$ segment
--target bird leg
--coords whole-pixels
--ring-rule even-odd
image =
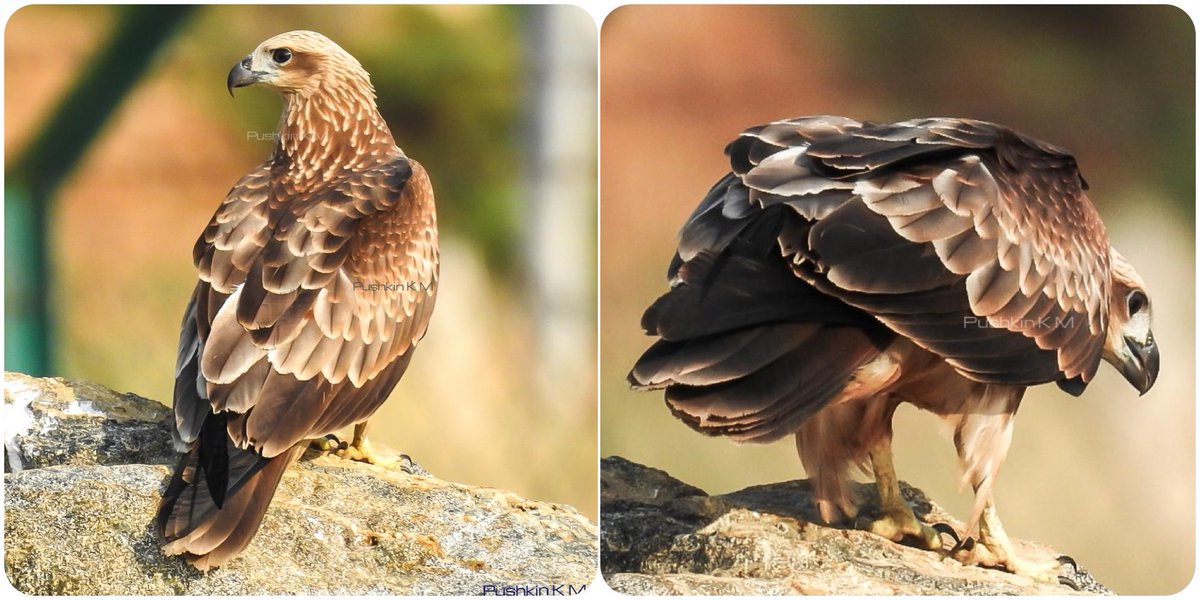
[[[884,436],[871,447],[870,456],[880,500],[878,513],[873,520],[860,515],[857,527],[896,542],[912,541],[918,547],[930,550],[941,550],[943,546],[939,529],[920,522],[902,496],[892,458],[890,438]]]
[[[1040,581],[1061,583],[1074,587],[1078,587],[1068,578],[1061,576],[1061,570],[1065,560],[1071,562],[1069,558],[1063,557],[1053,560],[1039,561],[1021,557],[1006,533],[1001,523],[993,500],[988,499],[985,504],[979,521],[979,541],[973,547],[966,545],[966,553],[960,560],[966,564],[1003,569],[1014,574]]]
[[[964,564],[998,568],[1039,581],[1062,582],[1059,572],[1063,563],[1056,560],[1036,561],[1019,555],[1000,522],[992,494],[998,471],[1011,443],[1013,420],[1024,392],[1024,387],[988,385],[979,392],[969,397],[960,414],[955,417],[955,444],[964,467],[964,475],[975,491],[976,501],[968,531],[974,530],[977,522],[979,531],[978,544],[962,544],[962,552],[951,552]]]
[[[344,443],[334,444],[333,453],[342,458],[369,463],[388,469],[399,469],[411,474],[415,472],[416,467],[411,458],[404,454],[397,456],[386,455],[373,448],[368,441],[366,433],[367,421],[355,425],[353,438],[349,445]]]
[[[323,453],[334,453],[341,449],[345,444],[334,435],[330,434],[323,437],[314,439],[310,443],[310,447],[315,451]]]

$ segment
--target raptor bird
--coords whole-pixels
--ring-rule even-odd
[[[182,319],[174,395],[175,439],[186,451],[161,499],[156,521],[167,554],[182,555],[203,571],[223,564],[239,553],[255,534],[283,473],[311,440],[355,424],[353,456],[373,460],[366,438],[366,422],[401,379],[429,323],[437,291],[439,255],[433,191],[425,169],[399,149],[377,107],[370,77],[357,60],[328,38],[310,31],[294,31],[270,38],[234,66],[227,77],[228,90],[256,83],[278,91],[285,105],[271,157],[236,182],[195,244],[193,258],[200,277]]]
[[[657,339],[632,368],[628,381],[638,389],[663,389],[672,414],[699,432],[747,442],[770,442],[792,433],[826,522],[850,522],[893,540],[942,550],[938,527],[921,523],[902,499],[891,455],[892,415],[902,401],[933,413],[951,425],[964,476],[977,494],[967,532],[979,537],[952,549],[958,559],[1051,580],[1060,565],[1018,556],[1001,526],[992,497],[994,481],[1010,445],[1014,416],[1027,386],[1053,382],[1073,396],[1082,393],[1104,359],[1117,368],[1134,388],[1145,394],[1158,376],[1159,355],[1151,330],[1151,304],[1141,277],[1112,246],[1073,157],[1065,150],[989,122],[931,117],[890,124],[820,116],[779,121],[748,129],[726,147],[732,168],[711,190],[685,224],[668,274],[671,288],[645,311],[641,326]],[[847,485],[853,469],[872,470],[882,503],[879,514],[861,515]]]

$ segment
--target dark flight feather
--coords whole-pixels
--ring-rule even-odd
[[[785,120],[747,130],[726,147],[732,170],[715,185],[684,226],[669,273],[673,287],[643,314],[643,329],[659,337],[628,375],[634,387],[665,387],[672,412],[699,430],[745,438],[783,431],[753,420],[774,414],[807,415],[840,388],[796,381],[814,365],[840,382],[882,347],[877,343],[847,349],[845,362],[829,359],[827,331],[861,331],[878,343],[898,334],[939,357],[968,379],[984,383],[1028,385],[1053,381],[1078,392],[1091,379],[1099,363],[1108,290],[1107,238],[1090,202],[1080,196],[1085,184],[1068,152],[983,121],[923,119],[894,124],[865,124],[835,116]],[[821,325],[821,345],[795,331]],[[1077,231],[1073,241],[1064,239],[1063,216]],[[821,388],[803,397],[788,395],[788,390]],[[801,403],[785,410],[778,402]]]

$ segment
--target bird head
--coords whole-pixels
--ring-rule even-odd
[[[316,32],[300,30],[279,34],[263,42],[251,53],[239,61],[230,71],[227,80],[227,87],[231,95],[234,88],[258,84],[274,89],[285,95],[310,96],[328,82],[337,81],[355,83],[370,89],[369,76],[357,60],[333,41]]]
[[[1142,395],[1152,387],[1157,377],[1159,368],[1159,353],[1151,329],[1151,304],[1142,279],[1129,263],[1113,248],[1111,252],[1112,294],[1109,305],[1109,323],[1104,348],[1104,358],[1117,369]]]

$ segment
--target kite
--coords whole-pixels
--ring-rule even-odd
[[[802,464],[814,483],[822,518],[833,524],[845,518],[887,538],[939,551],[947,524],[922,524],[902,498],[891,455],[892,415],[902,401],[933,413],[952,427],[965,482],[973,486],[976,497],[967,531],[979,533],[950,549],[960,560],[1050,580],[1060,565],[1020,557],[1002,528],[991,492],[1010,444],[1014,416],[1027,386],[1053,382],[1072,395],[1081,394],[1105,359],[1141,394],[1152,388],[1160,357],[1151,330],[1151,304],[1141,277],[1112,246],[1074,159],[1067,151],[988,122],[937,117],[886,124],[823,116],[779,121],[746,130],[725,148],[733,168],[714,186],[684,225],[668,274],[671,288],[645,311],[641,327],[657,339],[632,368],[628,381],[637,389],[663,389],[671,413],[697,431],[745,442],[769,442],[793,433]],[[880,515],[860,515],[847,483],[854,468],[873,473],[881,501]]]
[[[439,256],[434,197],[425,169],[400,151],[376,106],[374,88],[360,63],[334,42],[315,32],[295,31],[269,38],[233,67],[227,78],[228,89],[257,84],[279,91],[285,104],[271,157],[235,183],[195,245],[193,255],[199,278],[182,320],[174,397],[174,438],[186,452],[164,492],[155,520],[166,554],[183,556],[201,571],[220,566],[238,554],[254,537],[284,471],[302,454],[309,441],[355,424],[351,456],[374,462],[388,462],[370,451],[365,424],[402,377],[429,323],[437,291]]]

